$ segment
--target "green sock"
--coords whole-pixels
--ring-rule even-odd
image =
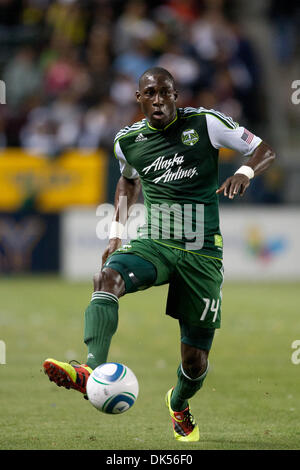
[[[188,399],[194,396],[197,391],[201,388],[208,372],[209,364],[206,370],[202,375],[195,379],[189,378],[183,370],[181,363],[178,368],[177,373],[178,378],[177,383],[172,393],[171,400],[171,406],[172,410],[177,411],[181,411],[185,409],[188,405]]]
[[[118,298],[113,294],[102,291],[97,291],[93,293],[91,301],[85,312],[84,323],[84,341],[88,348],[87,365],[93,369],[94,369],[99,365],[106,362],[111,341],[113,335],[116,331],[118,323]]]

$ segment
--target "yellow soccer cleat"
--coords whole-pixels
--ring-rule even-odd
[[[172,410],[171,405],[171,397],[173,389],[172,387],[166,394],[166,404],[169,410],[172,421],[174,435],[176,440],[184,442],[194,442],[199,441],[199,428],[194,419],[191,412],[189,405],[185,410],[177,412]]]
[[[84,364],[74,364],[62,362],[50,358],[44,361],[43,366],[45,374],[48,375],[50,381],[55,382],[57,386],[62,386],[68,389],[72,388],[86,395],[86,384],[89,376],[92,372],[91,368]]]

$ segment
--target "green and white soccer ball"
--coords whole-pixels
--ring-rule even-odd
[[[139,388],[137,378],[130,368],[125,365],[118,363],[104,363],[94,369],[88,379],[86,389],[88,399],[95,408],[105,413],[112,414],[118,414],[123,413],[133,406],[138,396]]]

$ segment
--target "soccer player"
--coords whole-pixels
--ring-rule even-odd
[[[201,108],[177,108],[176,103],[178,95],[172,75],[165,69],[156,67],[148,70],[140,77],[136,98],[146,118],[122,129],[116,136],[114,150],[120,165],[121,175],[116,188],[115,209],[108,245],[102,256],[103,265],[101,271],[94,278],[94,292],[85,313],[84,340],[88,348],[86,363],[75,365],[48,358],[44,363],[44,369],[50,380],[61,386],[74,389],[86,394],[86,382],[93,369],[106,362],[112,337],[117,330],[119,298],[126,294],[158,285],[169,284],[166,313],[178,320],[181,334],[181,362],[177,371],[177,383],[166,393],[166,402],[171,418],[175,438],[180,441],[199,441],[199,428],[192,415],[188,400],[200,390],[207,375],[209,366],[208,357],[216,329],[220,327],[221,317],[221,289],[223,281],[222,248],[222,237],[219,226],[218,195],[222,193],[230,199],[244,194],[252,178],[266,170],[276,156],[268,144],[220,112]],[[139,229],[138,237],[123,247],[121,240],[129,208],[137,201],[142,186],[147,216],[145,225]],[[245,158],[244,164],[218,188],[218,152],[221,147],[233,149],[241,153]],[[126,200],[126,211],[121,209]]]

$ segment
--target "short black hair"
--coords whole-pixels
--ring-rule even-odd
[[[138,84],[140,89],[142,79],[147,76],[152,75],[163,75],[167,78],[169,79],[172,84],[174,89],[176,88],[174,78],[170,72],[164,68],[160,67],[151,67],[144,72],[139,79],[139,83]]]

